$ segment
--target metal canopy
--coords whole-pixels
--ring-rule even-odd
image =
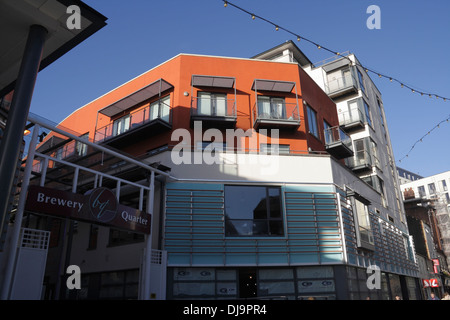
[[[205,75],[193,75],[192,78],[192,86],[198,86],[196,87],[203,86],[210,87],[229,88],[234,88],[235,78],[233,77],[209,76]]]
[[[116,102],[100,110],[99,113],[103,114],[109,117],[112,117],[144,101],[152,98],[173,87],[170,83],[161,78],[145,87],[140,89]]]
[[[257,91],[266,91],[279,92],[290,93],[295,86],[295,82],[281,81],[275,80],[271,80],[255,79],[252,86],[252,90]]]
[[[41,0],[37,1],[17,0],[12,1],[0,0],[0,36],[2,44],[0,48],[0,97],[14,90],[15,83],[18,75],[27,39],[29,29],[31,25],[40,25],[48,30],[39,70],[41,70],[56,60],[106,25],[106,18],[95,10],[78,0]],[[75,28],[69,29],[66,23],[72,13],[67,13],[67,9],[71,4],[80,7],[80,29]]]

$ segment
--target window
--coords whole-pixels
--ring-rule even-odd
[[[225,230],[226,236],[254,236],[258,237],[283,236],[284,232],[281,199],[281,189],[278,187],[254,186],[225,186]]]
[[[261,144],[260,147],[260,153],[271,154],[289,154],[290,152],[290,145],[267,144]]]
[[[258,96],[258,117],[268,119],[286,119],[286,112],[285,99],[281,97]]]
[[[307,107],[307,113],[308,119],[309,133],[310,133],[316,137],[319,138],[318,126],[317,121],[317,115],[316,111],[312,109],[308,104]]]
[[[445,197],[448,204],[450,204],[450,198],[449,193],[445,193]]]
[[[326,144],[330,144],[334,142],[333,135],[333,133],[331,129],[331,125],[324,120],[324,132],[325,142]]]
[[[424,186],[420,186],[419,185],[418,190],[419,195],[421,198],[426,197],[426,193],[425,188]]]
[[[112,131],[113,136],[115,136],[123,133],[130,129],[130,115],[127,115],[118,119],[113,122],[113,133]]]
[[[357,74],[358,72],[358,78],[360,87],[363,93],[366,94],[365,90],[364,81],[363,77],[360,71],[358,69]]]
[[[365,115],[365,119],[367,123],[371,126],[372,126],[371,118],[370,114],[370,110],[368,105],[364,99],[363,100]]]
[[[429,194],[432,195],[436,194],[436,188],[434,183],[432,183],[428,184],[428,186]]]
[[[379,111],[380,121],[382,129],[383,134],[385,138],[385,141],[387,138],[387,134],[384,120],[383,113],[383,112],[380,99],[377,96],[377,102]]]
[[[76,147],[76,154],[79,156],[85,156],[87,153],[87,145],[78,141],[77,140]],[[84,140],[88,140],[89,138],[89,133],[87,133],[79,137]]]
[[[443,191],[447,191],[448,190],[447,185],[445,180],[441,180],[440,184],[441,182],[441,187]]]
[[[356,231],[358,247],[362,247],[370,250],[374,250],[374,238],[370,220],[368,205],[370,202],[355,192],[351,191],[347,194],[351,197],[350,198],[352,205],[354,217],[358,224]]]
[[[223,93],[199,92],[198,95],[198,111],[197,109],[199,115],[218,116],[226,116],[227,95]]]

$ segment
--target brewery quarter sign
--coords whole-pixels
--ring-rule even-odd
[[[97,188],[84,195],[48,188],[36,186],[29,186],[25,210],[35,213],[54,216],[93,223],[123,229],[134,232],[141,233],[150,234],[151,215],[131,207],[121,205],[112,191],[106,188]]]

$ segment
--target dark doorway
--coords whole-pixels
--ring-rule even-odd
[[[252,298],[257,296],[257,287],[256,270],[254,269],[242,269],[240,270],[239,271],[239,297],[242,298]]]

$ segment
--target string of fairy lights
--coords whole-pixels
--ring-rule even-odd
[[[434,97],[445,102],[450,99],[450,98],[434,93],[422,91],[396,78],[376,71],[351,60],[337,51],[331,49],[305,37],[282,26],[281,25],[247,10],[227,0],[219,0],[222,1],[225,7],[231,6],[250,16],[252,20],[258,19],[272,25],[276,31],[282,30],[296,38],[298,42],[303,41],[307,42],[313,45],[318,49],[329,52],[334,55],[348,59],[353,65],[356,65],[364,69],[367,73],[371,73],[380,78],[388,79],[392,83],[396,82],[403,88],[409,89],[414,94],[419,94],[422,96],[427,96],[430,98]],[[401,164],[402,160],[409,157],[409,155],[413,150],[417,144],[423,142],[423,139],[436,129],[440,127],[443,123],[448,123],[450,119],[450,114],[447,118],[441,121],[414,143],[411,148],[405,156],[398,160]]]

